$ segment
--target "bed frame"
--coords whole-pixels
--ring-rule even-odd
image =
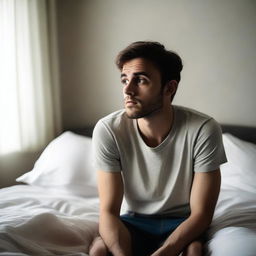
[[[222,127],[223,134],[224,133],[229,133],[243,140],[254,143],[256,144],[256,127],[243,126],[231,125],[227,125],[223,124]]]
[[[233,125],[221,124],[222,129],[223,133],[229,133],[243,140],[254,143],[256,144],[256,127],[243,126]],[[84,128],[74,129],[73,131],[76,133],[87,136],[91,137],[93,131],[94,125],[92,125]]]

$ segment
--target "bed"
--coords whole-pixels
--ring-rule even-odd
[[[87,255],[89,246],[93,238],[97,235],[98,225],[98,209],[99,203],[96,185],[96,174],[92,166],[91,137],[93,126],[88,128],[65,132],[51,142],[45,149],[35,164],[34,168],[17,179],[20,184],[0,189],[0,255],[66,255],[70,256]],[[223,125],[223,139],[227,157],[229,162],[221,166],[222,178],[221,191],[212,223],[207,232],[207,240],[205,244],[205,256],[256,256],[256,188],[255,184],[256,172],[256,128]],[[125,203],[121,209],[125,212]]]

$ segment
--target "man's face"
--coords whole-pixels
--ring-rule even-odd
[[[160,72],[154,65],[151,61],[141,58],[137,58],[126,62],[123,66],[121,74],[121,81],[123,85],[124,102],[127,115],[130,118],[138,118],[149,117],[155,114],[162,109],[163,105],[163,97],[161,81],[161,76]]]

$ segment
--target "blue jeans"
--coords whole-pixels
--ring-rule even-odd
[[[129,231],[131,235],[132,243],[133,256],[148,256],[158,249],[164,242],[168,237],[186,218],[180,217],[173,217],[154,215],[144,215],[131,212],[130,213],[120,216],[121,219]]]

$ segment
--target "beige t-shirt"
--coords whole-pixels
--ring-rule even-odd
[[[141,137],[137,125],[137,120],[128,118],[124,110],[117,111],[99,120],[94,129],[93,136],[94,166],[99,170],[103,170],[109,172],[122,172],[124,184],[124,193],[128,206],[128,210],[142,214],[159,214],[182,217],[188,216],[190,212],[189,201],[194,172],[205,172],[212,171],[218,168],[222,163],[226,162],[226,158],[222,141],[222,136],[219,124],[211,117],[190,109],[178,106],[173,106],[174,112],[174,122],[171,131],[162,143],[154,148],[147,146]]]

